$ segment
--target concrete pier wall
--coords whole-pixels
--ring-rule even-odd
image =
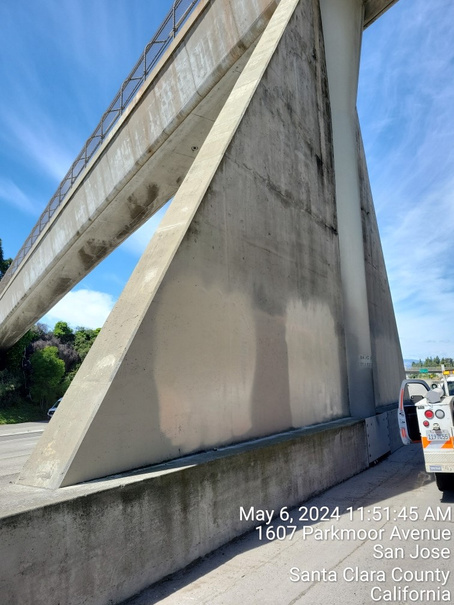
[[[323,11],[315,0],[282,0],[252,53],[158,229],[19,479],[22,484],[52,489],[176,458],[186,454],[349,416],[374,416],[376,407],[391,403],[397,395],[399,373],[397,332],[392,330],[390,293],[382,288],[386,278],[375,217],[362,228],[361,219],[372,206],[363,156],[357,145],[357,118],[354,105],[356,91],[346,90],[346,83],[357,80],[357,64],[345,66],[345,82],[338,72],[329,87],[324,42],[340,6],[324,0]],[[343,50],[357,60],[361,21],[359,0],[342,0],[349,16],[352,6],[357,18],[354,43]],[[369,351],[372,342],[380,362],[388,356],[387,373],[378,374],[378,365]],[[347,159],[353,177],[335,174]],[[364,244],[375,252],[366,272]],[[368,380],[368,398],[357,384],[360,375]],[[352,296],[348,283],[359,284],[360,300]],[[362,323],[355,324],[355,309],[362,307]],[[363,336],[363,348],[355,340],[355,329]],[[330,44],[330,57],[335,58],[338,46]],[[346,343],[353,343],[347,365]],[[369,305],[375,309],[371,331]],[[338,231],[338,216],[342,215],[343,227]],[[364,366],[359,353],[367,353]],[[364,284],[357,278],[361,267]],[[330,95],[338,107],[331,109]],[[379,390],[375,401],[373,385]]]
[[[306,0],[282,0],[135,271],[21,476],[21,483],[54,488],[158,462],[200,450],[349,416],[344,338],[330,108],[325,65],[322,27],[318,3]]]
[[[402,381],[405,375],[402,355],[397,327],[378,228],[368,175],[366,162],[359,124],[357,130],[358,160],[359,166],[362,227],[366,273],[367,295],[372,349],[374,396],[376,408],[394,403]]]

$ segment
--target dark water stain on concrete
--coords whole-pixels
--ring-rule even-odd
[[[93,267],[101,259],[106,255],[111,246],[107,242],[103,241],[97,241],[93,239],[89,239],[84,245],[78,252],[79,257],[83,265],[84,269],[89,269]]]

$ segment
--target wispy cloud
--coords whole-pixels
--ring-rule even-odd
[[[114,305],[115,301],[111,295],[106,293],[93,290],[84,289],[80,289],[69,293],[56,304],[40,321],[52,327],[59,321],[65,321],[73,327],[81,326],[94,329],[102,326],[107,318]]]
[[[415,357],[439,354],[454,355],[454,337],[449,329],[454,301],[454,275],[450,266],[454,253],[452,226],[454,222],[454,118],[454,52],[451,29],[454,18],[454,4],[448,0],[438,0],[428,3],[422,0],[402,0],[365,33],[358,105],[369,168],[370,177],[404,356]]]
[[[55,124],[37,111],[33,118],[28,119],[23,114],[20,118],[16,115],[10,117],[5,126],[16,147],[22,151],[22,155],[46,172],[46,174],[58,183],[66,173],[75,158],[74,147],[66,143],[67,139],[58,131]]]
[[[407,207],[403,216],[399,213],[394,226],[382,230],[382,240],[387,256],[387,265],[390,276],[394,300],[399,313],[418,313],[426,318],[433,314],[449,326],[454,300],[454,281],[450,265],[454,254],[454,242],[450,233],[454,218],[454,175],[450,181],[422,198],[412,207]]]
[[[7,178],[0,178],[0,199],[3,203],[15,208],[23,212],[35,216],[39,216],[40,210],[30,199],[14,182]]]

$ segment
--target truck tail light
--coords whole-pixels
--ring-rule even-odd
[[[426,418],[431,419],[434,417],[434,412],[431,410],[429,409],[425,411],[424,414]]]

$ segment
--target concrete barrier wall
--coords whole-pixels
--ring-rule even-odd
[[[182,459],[133,476],[118,477],[53,491],[17,486],[8,487],[22,512],[4,516],[0,523],[0,593],[2,603],[10,605],[106,605],[120,602],[259,524],[240,519],[240,506],[279,511],[280,507],[295,505],[365,469],[368,464],[364,421],[345,420],[305,429]]]

